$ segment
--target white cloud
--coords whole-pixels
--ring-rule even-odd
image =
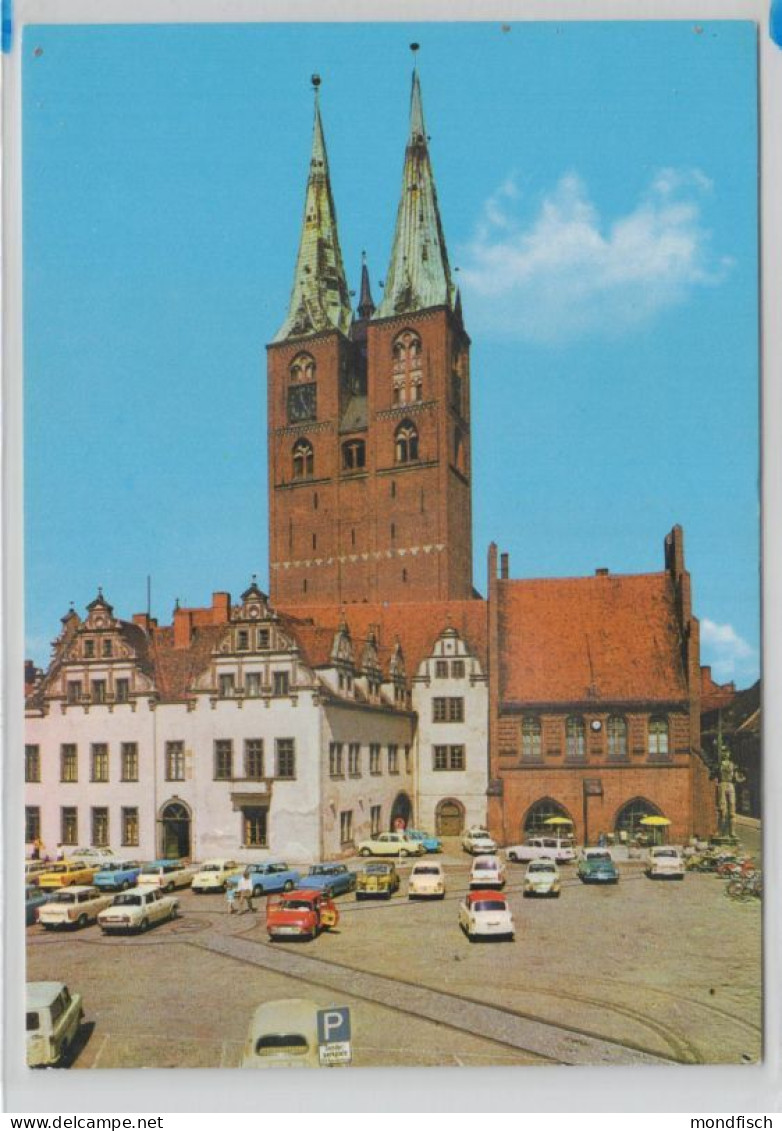
[[[633,211],[611,219],[601,217],[579,175],[569,172],[541,201],[536,215],[525,223],[520,216],[524,201],[514,175],[508,178],[485,203],[472,240],[461,251],[460,282],[469,298],[471,322],[507,337],[546,342],[561,342],[592,335],[617,336],[649,322],[661,311],[685,301],[694,287],[721,283],[732,263],[729,259],[716,260],[710,249],[710,233],[702,226],[701,203],[713,186],[700,170],[659,169]]]
[[[713,676],[717,682],[723,682],[753,678],[752,673],[756,665],[756,652],[736,631],[730,624],[718,624],[704,617],[701,622],[701,637],[702,661],[712,666]]]

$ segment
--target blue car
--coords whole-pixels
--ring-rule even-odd
[[[25,900],[26,922],[27,926],[34,924],[37,919],[37,909],[52,898],[52,893],[48,891],[39,889],[37,886],[29,885],[25,887]]]
[[[326,896],[331,897],[356,890],[357,880],[357,873],[349,870],[346,865],[338,863],[319,863],[311,866],[307,875],[300,881],[299,886],[303,890],[321,890]]]
[[[134,861],[119,861],[106,864],[95,876],[92,884],[103,891],[124,891],[137,884],[138,878],[141,871],[141,863]]]
[[[427,853],[437,853],[442,852],[442,843],[440,839],[423,831],[406,829],[405,834],[407,838],[422,843]]]
[[[269,893],[292,890],[299,885],[301,878],[300,872],[289,867],[285,862],[263,862],[248,864],[253,886],[252,893],[254,897]],[[239,873],[228,878],[225,888],[229,889],[237,887],[242,874]]]

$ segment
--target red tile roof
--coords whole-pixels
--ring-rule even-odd
[[[194,630],[189,647],[183,648],[174,646],[174,627],[154,628],[150,643],[150,651],[155,667],[156,685],[162,700],[167,701],[186,699],[188,690],[197,676],[209,665],[212,652],[225,631],[225,626],[204,626]]]
[[[686,700],[687,694],[672,581],[667,573],[636,575],[610,575],[578,578],[508,581],[498,581],[500,697],[501,702],[548,703],[584,701],[594,698],[618,702]]]

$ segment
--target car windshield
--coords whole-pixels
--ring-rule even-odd
[[[306,1038],[300,1034],[266,1034],[258,1039],[255,1048],[256,1053],[260,1056],[283,1056],[287,1055],[296,1056],[302,1056],[308,1052],[309,1046]]]
[[[28,1011],[26,1014],[26,1032],[37,1032],[40,1028],[40,1020],[39,1013],[34,1011]]]
[[[612,859],[611,854],[607,851],[602,852],[591,852],[585,857],[587,860],[602,861],[611,861]]]
[[[288,899],[286,900],[282,900],[278,905],[279,909],[287,911],[290,910],[309,910],[312,908],[312,904],[308,901],[299,899]]]
[[[204,864],[201,869],[202,872],[218,872],[222,870],[224,866],[220,864],[213,863],[209,864]]]
[[[381,874],[383,875],[390,874],[390,867],[386,864],[375,864],[373,865],[369,865],[365,870],[367,874]]]
[[[50,902],[66,904],[72,904],[77,902],[77,896],[75,893],[63,891],[52,896]]]
[[[310,868],[309,873],[311,875],[331,875],[335,870],[334,868],[328,866],[316,865]]]
[[[486,859],[482,859],[477,861],[474,866],[474,870],[488,870],[490,871],[497,870],[498,864],[496,860],[492,858],[488,858]]]
[[[437,866],[430,866],[422,865],[414,868],[412,874],[415,875],[440,875],[440,868]]]
[[[114,901],[114,906],[143,906],[143,900],[141,895],[136,893],[126,893],[116,897]]]
[[[675,850],[669,849],[657,849],[654,854],[657,857],[675,858],[678,854]]]
[[[149,864],[144,866],[141,870],[143,874],[149,874],[156,875],[165,869],[160,865]]]
[[[472,904],[472,910],[479,912],[500,912],[508,910],[505,902],[500,900],[481,900]]]
[[[541,861],[530,865],[529,870],[530,873],[553,873],[557,870],[551,862]]]

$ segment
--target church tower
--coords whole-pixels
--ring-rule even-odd
[[[469,598],[472,594],[472,565],[469,376],[469,339],[463,327],[459,297],[452,282],[429,155],[418,75],[414,70],[409,131],[392,252],[382,300],[376,309],[364,261],[357,312],[353,317],[340,249],[316,84],[314,133],[301,238],[288,314],[268,350],[268,420],[271,601],[280,606],[384,601],[405,602]]]

